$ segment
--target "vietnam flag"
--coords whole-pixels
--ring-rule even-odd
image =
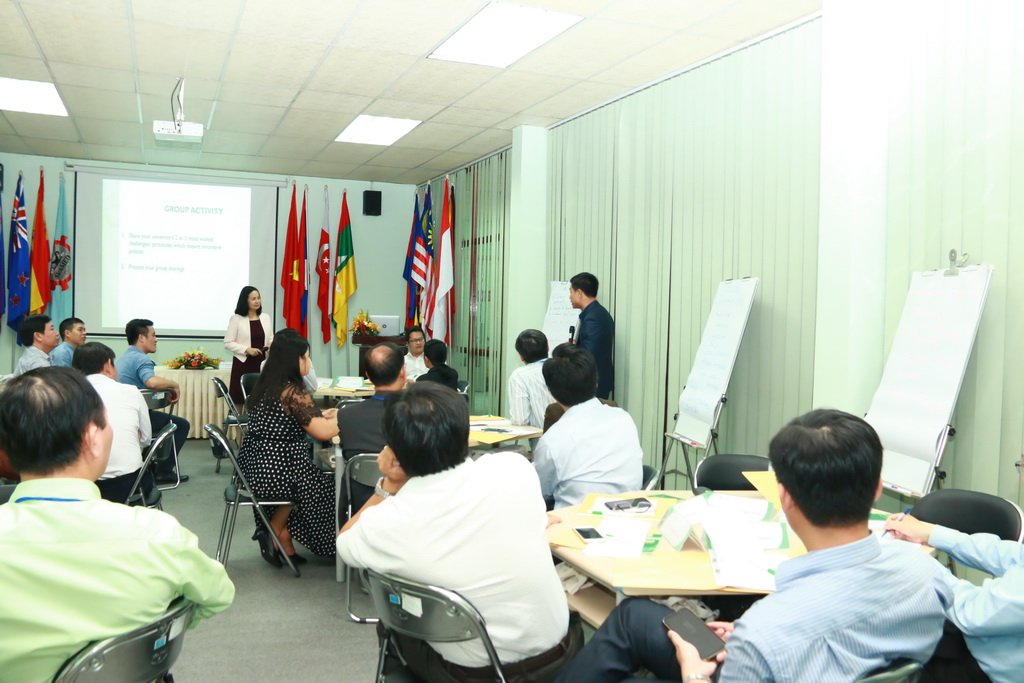
[[[333,305],[334,310],[333,315],[339,348],[345,343],[347,334],[348,306],[348,300],[358,288],[350,216],[347,204],[347,191],[343,195],[336,249],[334,300]]]
[[[299,253],[296,202],[296,187],[294,181],[287,227],[284,255],[280,283],[283,289],[284,297],[283,316],[287,326],[302,333],[301,298],[301,289],[303,283],[296,269],[296,262]]]
[[[50,264],[50,244],[48,236],[44,208],[44,182],[42,169],[40,169],[40,180],[37,198],[37,206],[33,222],[33,238],[30,258],[32,274],[30,289],[30,314],[42,314],[51,300],[51,285],[49,268]]]
[[[299,299],[299,305],[301,321],[300,333],[304,338],[308,338],[308,293],[309,285],[307,231],[306,211],[308,191],[308,185],[304,185],[304,190],[299,227],[298,245],[294,256],[296,264],[294,272],[298,274],[300,282]]]

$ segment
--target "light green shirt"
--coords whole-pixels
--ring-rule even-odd
[[[50,681],[65,660],[91,641],[121,634],[159,618],[179,595],[199,605],[193,624],[227,608],[234,598],[234,587],[222,565],[199,550],[196,536],[164,512],[138,507],[130,507],[102,500],[95,484],[84,479],[34,479],[17,485],[10,502],[0,506],[0,682],[28,683]]]

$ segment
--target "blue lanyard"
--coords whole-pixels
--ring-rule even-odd
[[[80,502],[82,499],[52,497],[20,497],[13,502],[17,503],[36,500],[41,501],[73,502]]]
[[[384,397],[380,397],[375,395],[370,397],[372,400],[384,401],[387,399]]]

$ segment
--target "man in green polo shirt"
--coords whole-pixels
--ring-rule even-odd
[[[228,608],[234,598],[234,588],[223,567],[198,549],[197,537],[164,512],[103,501],[94,482],[105,471],[113,436],[100,397],[82,375],[67,367],[34,369],[11,380],[0,394],[0,446],[22,478],[8,503],[0,506],[0,659],[0,679],[27,683],[50,681],[65,660],[92,641],[124,633],[158,619],[179,595],[199,605],[195,622]]]

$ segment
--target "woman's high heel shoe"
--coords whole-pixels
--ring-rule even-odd
[[[280,568],[283,564],[279,553],[273,542],[272,538],[265,528],[260,528],[255,535],[256,540],[259,542],[261,555],[265,561],[274,566]]]

